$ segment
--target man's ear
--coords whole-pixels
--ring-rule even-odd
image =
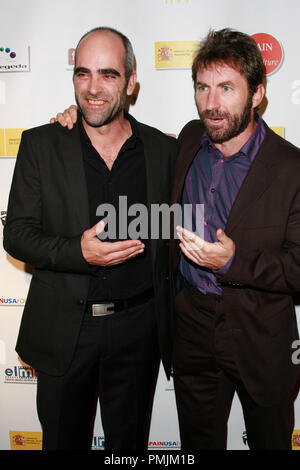
[[[252,106],[254,109],[258,107],[261,103],[264,97],[265,93],[265,88],[263,84],[259,84],[252,98]]]
[[[126,92],[128,96],[132,95],[132,94],[134,91],[136,83],[137,78],[137,74],[136,71],[133,71],[130,76],[129,79],[127,87],[127,91]]]

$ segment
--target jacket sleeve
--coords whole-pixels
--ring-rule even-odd
[[[45,233],[43,226],[43,205],[39,167],[36,152],[32,143],[33,137],[29,131],[23,133],[16,162],[9,199],[6,222],[3,234],[3,241],[4,249],[13,257],[31,265],[35,268],[78,273],[91,273],[91,268],[82,256],[81,247],[81,234],[70,238],[59,235]]]

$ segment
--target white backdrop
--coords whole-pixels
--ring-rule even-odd
[[[68,60],[69,50],[75,47],[79,38],[91,28],[102,25],[117,28],[130,38],[134,46],[140,90],[135,104],[129,110],[139,120],[156,127],[167,133],[178,134],[185,123],[197,116],[189,67],[157,70],[155,66],[155,42],[164,42],[168,45],[170,41],[197,41],[204,37],[210,28],[233,27],[249,34],[264,33],[274,36],[282,46],[283,60],[279,68],[267,78],[267,106],[263,116],[268,125],[280,128],[286,139],[300,147],[300,135],[298,131],[300,95],[300,74],[298,57],[300,38],[298,23],[300,15],[300,0],[277,2],[269,0],[253,0],[247,3],[236,0],[119,0],[18,0],[0,0],[1,13],[0,21],[0,214],[4,221],[12,174],[21,130],[42,124],[74,102],[71,66]],[[36,380],[33,373],[23,368],[14,350],[19,324],[31,277],[30,272],[23,264],[11,258],[0,248],[0,449],[39,448],[40,427],[35,408]],[[156,391],[149,443],[149,449],[178,449],[180,444],[173,387],[161,371]],[[229,422],[228,449],[247,449],[240,403],[235,397]],[[98,412],[94,432],[94,449],[103,449],[103,434]],[[296,403],[295,429],[300,429],[300,399]],[[300,431],[295,431],[295,444],[298,436]]]

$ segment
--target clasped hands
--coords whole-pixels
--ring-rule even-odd
[[[216,242],[207,242],[192,232],[180,226],[176,227],[178,237],[180,241],[180,248],[185,256],[199,266],[208,268],[212,270],[220,270],[231,258],[235,251],[235,245],[232,239],[229,238],[221,228],[217,230],[216,234],[218,241]]]

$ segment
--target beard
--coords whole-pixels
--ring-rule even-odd
[[[243,132],[247,127],[251,120],[252,102],[252,95],[249,94],[244,108],[240,114],[235,114],[233,115],[228,112],[221,112],[216,108],[210,110],[206,110],[202,112],[198,109],[198,113],[201,120],[205,128],[206,132],[213,142],[221,144],[237,136]],[[211,126],[207,123],[206,119],[225,119],[227,122],[227,126],[224,127],[223,125],[218,128],[217,126]]]
[[[124,109],[125,104],[127,96],[125,88],[124,89],[119,100],[113,105],[109,106],[105,111],[101,110],[91,110],[84,106],[84,104],[80,104],[79,98],[75,95],[75,97],[78,108],[87,124],[92,127],[100,127],[110,123],[115,120]],[[89,99],[104,99],[107,97],[93,96],[88,96]]]

